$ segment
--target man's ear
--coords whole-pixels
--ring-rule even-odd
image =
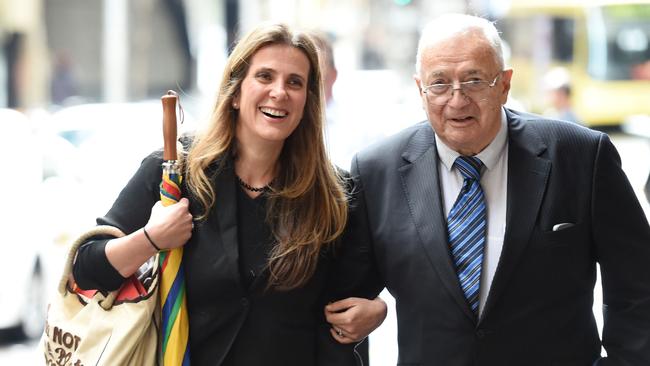
[[[498,82],[501,84],[503,89],[500,97],[502,104],[506,104],[507,100],[511,86],[511,79],[513,74],[513,70],[511,69],[507,69],[502,72],[502,76]]]
[[[422,107],[425,112],[427,111],[427,106],[426,97],[423,92],[422,89],[422,81],[419,75],[415,74],[414,73],[413,78],[416,84],[422,103]]]
[[[422,83],[420,78],[419,75],[415,74],[414,73],[413,78],[417,86],[420,96],[423,96],[422,87]]]

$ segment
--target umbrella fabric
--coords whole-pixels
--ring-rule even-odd
[[[162,275],[160,293],[162,308],[162,345],[162,361],[164,366],[190,365],[190,355],[188,341],[189,325],[185,292],[184,269],[182,264],[183,246],[172,250],[160,252],[159,264]],[[179,201],[181,197],[180,185],[182,178],[175,165],[165,161],[160,189],[161,202],[166,207]]]

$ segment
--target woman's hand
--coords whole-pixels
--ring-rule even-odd
[[[145,228],[151,239],[161,250],[177,248],[183,246],[191,237],[193,226],[193,218],[189,211],[189,202],[187,198],[182,198],[176,203],[169,206],[165,206],[159,201],[153,206],[150,218]]]
[[[159,200],[153,207],[150,218],[145,228],[150,238],[160,250],[172,249],[185,245],[191,236],[193,226],[192,217],[189,211],[189,201],[183,197],[178,203],[164,207]],[[129,235],[108,241],[105,248],[107,257],[112,266],[125,278],[131,275],[157,251],[146,236],[143,230],[137,230]]]
[[[379,297],[373,300],[362,298],[351,297],[326,305],[325,308],[325,315],[327,320],[332,326],[330,331],[335,340],[343,344],[348,344],[361,341],[382,324],[387,314],[387,304]]]

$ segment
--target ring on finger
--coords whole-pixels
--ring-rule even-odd
[[[338,328],[336,328],[336,334],[340,337],[345,337],[345,336],[342,330]]]

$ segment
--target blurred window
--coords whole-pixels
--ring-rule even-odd
[[[7,73],[7,65],[3,47],[0,47],[0,108],[3,108],[7,106],[7,84],[8,80]]]
[[[530,29],[531,19],[527,17],[504,18],[497,24],[503,38],[510,47],[511,57],[513,58],[532,59],[532,49],[531,44],[535,44],[535,36],[534,32],[522,32],[521,29]]]
[[[647,68],[650,57],[650,4],[627,4],[593,8],[588,12],[590,61],[588,69],[592,77],[603,80],[628,80],[636,78],[639,68]]]
[[[573,62],[573,46],[575,22],[573,19],[565,18],[552,18],[552,28],[551,32],[552,42],[551,46],[552,52],[552,59],[563,62]]]
[[[512,57],[517,58],[534,58],[534,47],[538,48],[541,47],[548,49],[552,60],[563,62],[573,62],[573,49],[575,20],[570,18],[558,17],[554,17],[546,15],[532,15],[530,16],[525,16],[505,18],[499,22],[498,26],[502,33],[503,38],[511,48]]]
[[[63,137],[63,138],[71,143],[76,147],[79,147],[83,142],[87,140],[95,134],[95,131],[88,129],[82,129],[78,130],[68,130],[59,132],[59,136]]]

